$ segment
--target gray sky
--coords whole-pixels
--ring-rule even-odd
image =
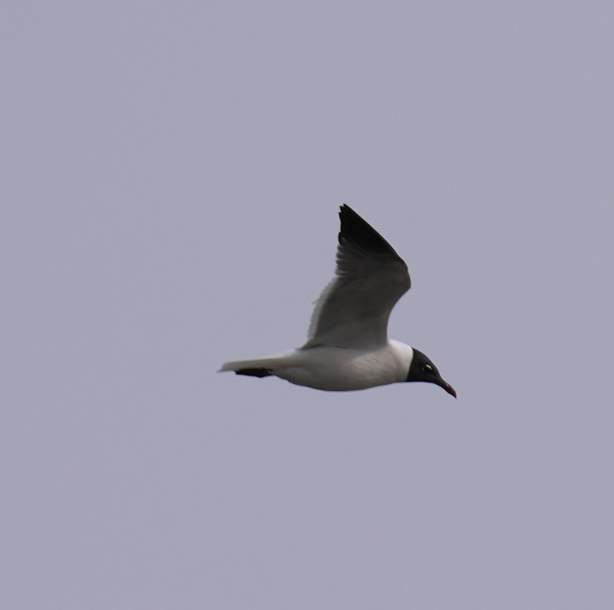
[[[483,610],[610,608],[614,592],[613,439],[614,83],[613,9],[610,2],[342,2],[124,2],[5,2],[0,17],[2,197],[0,231],[2,277],[0,455],[0,607],[23,610],[193,609],[246,610],[382,609]],[[339,204],[347,202],[388,239],[408,264],[414,285],[393,312],[389,334],[426,352],[459,394],[457,402],[436,386],[407,383],[340,395],[215,372],[223,360],[266,356],[304,343],[312,302],[333,274]]]

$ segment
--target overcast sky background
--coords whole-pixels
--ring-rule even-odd
[[[484,610],[611,608],[614,595],[613,463],[614,287],[614,9],[606,1],[218,2],[6,2],[0,10],[1,123],[0,518],[0,607],[23,610],[163,610],[463,609]],[[389,335],[426,351],[458,393],[457,401],[432,384],[400,384],[353,393],[323,393],[271,378],[260,380],[215,372],[225,360],[266,356],[304,343],[313,301],[333,274],[339,206],[344,201],[366,218],[408,262],[414,286],[393,311]]]

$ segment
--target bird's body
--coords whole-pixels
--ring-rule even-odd
[[[454,389],[442,379],[434,364],[422,352],[403,343],[387,339],[387,326],[390,313],[397,301],[410,288],[410,278],[406,265],[386,240],[347,205],[343,205],[340,210],[341,228],[337,258],[336,274],[317,301],[310,325],[308,341],[304,346],[275,356],[260,359],[226,362],[220,371],[233,371],[237,374],[260,377],[273,375],[295,384],[322,390],[339,391],[359,390],[381,385],[409,381],[425,381],[439,385],[456,397]]]
[[[328,391],[340,391],[359,390],[406,380],[413,354],[412,347],[396,341],[390,341],[379,349],[351,348],[324,346],[298,348],[269,358],[226,363],[222,370],[251,371],[243,374],[255,376],[267,376],[271,374],[295,384]]]

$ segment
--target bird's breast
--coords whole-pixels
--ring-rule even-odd
[[[389,344],[379,349],[371,350],[342,348],[323,346],[296,350],[283,368],[275,371],[275,375],[292,383],[317,389],[332,391],[347,391],[365,389],[371,387],[404,381],[407,375],[407,366],[394,348]]]

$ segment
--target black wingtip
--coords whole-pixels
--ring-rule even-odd
[[[268,369],[262,368],[245,368],[234,371],[237,375],[241,375],[252,376],[261,378],[273,375]]]
[[[393,254],[398,256],[396,252],[388,242],[370,225],[350,207],[346,204],[341,205],[339,215],[341,223],[341,229],[339,235],[339,243],[343,238],[349,243],[362,249],[369,252]]]

